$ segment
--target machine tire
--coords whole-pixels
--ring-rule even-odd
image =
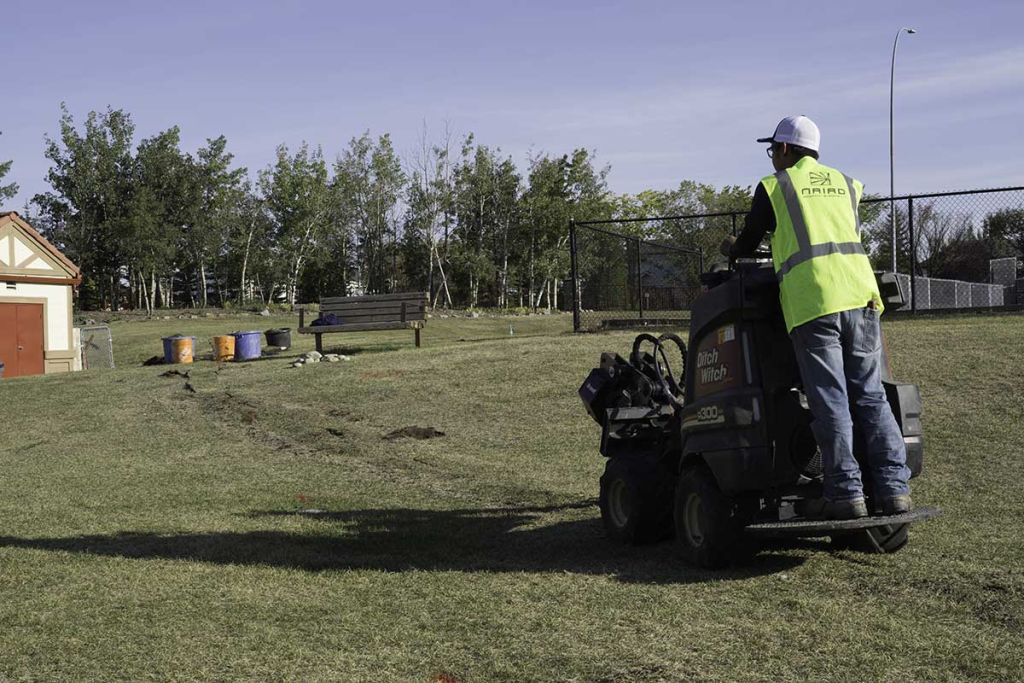
[[[680,554],[688,563],[710,569],[721,568],[748,558],[756,551],[756,544],[742,531],[748,519],[741,502],[722,493],[712,473],[703,463],[684,467],[677,482],[674,505],[674,521],[676,541]]]
[[[636,545],[663,540],[671,535],[671,500],[664,492],[666,475],[652,457],[612,457],[607,461],[605,471],[600,480],[599,506],[607,536],[620,544]]]
[[[909,540],[909,524],[902,524],[898,525],[885,525],[861,530],[857,532],[844,534],[836,534],[831,537],[833,547],[838,550],[849,550],[862,553],[877,554],[894,553],[906,546]]]

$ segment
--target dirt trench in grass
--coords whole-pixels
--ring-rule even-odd
[[[327,464],[344,466],[352,476],[416,489],[449,499],[479,500],[479,496],[472,494],[473,481],[465,481],[468,475],[447,469],[442,462],[417,454],[419,443],[444,437],[445,433],[432,427],[408,426],[393,428],[374,424],[346,408],[332,408],[325,411],[319,406],[259,398],[227,389],[189,391],[187,386],[168,394],[168,406],[181,413],[181,424],[188,424],[188,420],[213,420],[222,429],[253,444],[259,449],[271,451],[285,457],[320,461]]]

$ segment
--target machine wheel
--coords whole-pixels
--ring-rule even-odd
[[[676,534],[676,542],[683,557],[689,563],[707,568],[720,568],[749,557],[756,550],[756,546],[743,530],[747,516],[743,512],[740,502],[722,493],[709,469],[701,463],[684,468],[677,483],[674,507],[674,519]]]
[[[667,473],[661,471],[654,459],[639,457],[613,457],[607,461],[605,471],[600,480],[600,491],[599,504],[603,523],[608,537],[616,542],[633,545],[663,540],[671,534],[671,501],[663,492],[667,488],[664,482]]]
[[[909,539],[908,532],[910,524],[879,526],[844,534],[836,534],[831,537],[833,547],[839,550],[850,550],[858,552],[877,554],[896,552],[905,547]]]

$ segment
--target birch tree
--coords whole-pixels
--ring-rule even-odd
[[[453,166],[450,152],[452,132],[446,127],[438,143],[430,143],[425,125],[419,140],[419,145],[407,164],[409,181],[407,185],[405,227],[405,258],[407,264],[423,263],[422,250],[426,251],[425,286],[430,296],[431,306],[436,308],[440,299],[447,308],[454,305],[447,272],[449,235],[454,221],[453,211],[454,195]]]
[[[606,182],[609,166],[595,171],[592,153],[584,149],[577,149],[571,154],[556,158],[541,155],[531,160],[528,187],[524,195],[525,213],[524,247],[525,275],[529,306],[536,310],[544,300],[546,309],[558,308],[558,291],[569,270],[568,239],[569,220],[600,219],[610,217],[614,205]]]
[[[233,155],[227,151],[227,139],[222,135],[216,138],[206,140],[206,145],[198,150],[193,168],[197,200],[189,243],[189,250],[198,271],[198,286],[203,307],[207,307],[208,273],[217,271],[228,243],[233,224],[238,220],[244,180],[247,173],[246,168],[232,168]],[[222,279],[218,278],[218,293]],[[223,302],[223,293],[218,296]]]
[[[260,173],[259,184],[263,200],[274,223],[276,254],[285,269],[284,289],[287,301],[292,304],[296,302],[298,283],[308,255],[313,248],[329,208],[329,193],[327,168],[320,149],[311,150],[305,142],[294,155],[290,155],[286,146],[278,146],[276,162]]]

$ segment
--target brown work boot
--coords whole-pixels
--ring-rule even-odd
[[[911,498],[909,494],[903,494],[889,497],[881,498],[877,504],[877,509],[880,514],[888,516],[902,514],[911,511],[913,507]]]
[[[823,499],[807,502],[806,515],[809,519],[822,520],[843,520],[863,518],[868,516],[868,512],[864,497],[840,501],[830,501]]]

